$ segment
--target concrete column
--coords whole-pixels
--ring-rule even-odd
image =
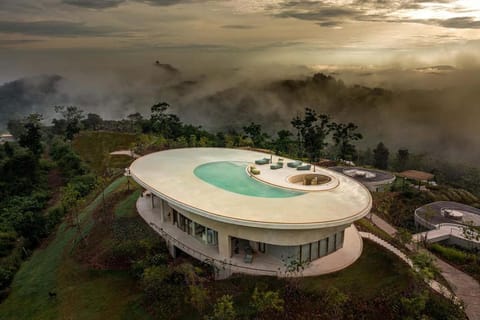
[[[226,233],[222,232],[218,232],[218,247],[220,256],[227,259],[231,258],[232,253],[231,246],[231,237]]]
[[[176,258],[176,249],[174,245],[174,244],[167,240],[166,242],[168,251],[169,251],[170,255],[174,258]]]
[[[164,205],[163,204],[164,200],[160,198],[159,197],[160,203],[159,202],[160,216],[160,220],[162,224],[164,223],[165,219],[164,215],[165,215]]]

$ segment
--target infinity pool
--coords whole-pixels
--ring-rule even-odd
[[[228,191],[244,195],[269,198],[282,198],[299,196],[305,193],[283,189],[268,185],[258,181],[248,175],[246,171],[247,163],[243,162],[238,162],[222,161],[220,162],[212,162],[200,165],[194,169],[194,174],[203,181],[220,188]]]

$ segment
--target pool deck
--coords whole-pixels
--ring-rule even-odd
[[[131,176],[141,185],[156,195],[179,207],[207,218],[230,224],[275,229],[312,229],[339,226],[349,224],[365,216],[371,209],[372,199],[368,190],[360,183],[342,174],[323,168],[316,168],[316,172],[332,177],[332,183],[339,183],[324,190],[318,190],[294,197],[284,198],[268,198],[248,196],[235,193],[216,187],[195,176],[194,169],[200,165],[211,162],[226,161],[240,161],[254,164],[255,160],[271,156],[264,153],[236,149],[218,148],[190,148],[163,151],[145,156],[134,161],[130,167]],[[285,168],[274,170],[270,169],[270,165],[255,165],[261,170],[260,177],[271,185],[279,185],[285,182],[286,177],[298,173],[313,173],[313,168],[309,171],[300,171],[287,167],[287,163],[294,160],[284,158]],[[278,157],[273,156],[273,162],[278,161]]]
[[[353,224],[349,227],[345,229],[345,235],[343,248],[310,263],[301,274],[285,274],[285,264],[280,260],[268,255],[257,252],[254,253],[252,263],[244,263],[242,254],[233,255],[231,258],[227,259],[221,256],[215,247],[207,246],[182,231],[170,223],[161,221],[159,208],[152,208],[149,197],[140,197],[136,204],[138,213],[148,224],[168,242],[195,258],[201,261],[209,260],[214,261],[217,267],[227,269],[232,273],[239,273],[257,275],[265,275],[282,277],[291,276],[313,276],[331,273],[338,271],[352,264],[360,257],[363,247],[362,239]]]

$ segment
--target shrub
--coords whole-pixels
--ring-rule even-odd
[[[282,312],[284,308],[284,300],[280,296],[278,291],[263,291],[258,289],[258,287],[255,287],[254,291],[251,298],[251,306],[259,313],[273,312],[274,313],[278,312]]]
[[[236,317],[236,313],[233,304],[233,299],[231,295],[223,295],[223,296],[219,298],[214,306],[214,310],[212,315],[211,316],[206,318],[206,319],[215,320],[234,320]]]
[[[13,279],[14,276],[16,271],[16,268],[14,268],[7,266],[0,266],[0,289],[4,289],[8,287]]]
[[[454,248],[448,247],[443,246],[435,243],[430,245],[429,248],[431,251],[439,255],[445,259],[456,264],[467,264],[473,261],[474,257],[473,255]]]
[[[4,232],[0,232],[0,257],[3,257],[8,255],[15,246],[16,242],[17,234],[13,231],[6,231]]]
[[[64,215],[65,214],[63,209],[59,207],[54,207],[47,212],[46,217],[46,223],[45,225],[47,233],[48,233],[52,232],[61,221]]]
[[[89,192],[95,188],[96,184],[96,177],[91,174],[87,174],[85,175],[77,176],[73,178],[70,182],[78,193],[79,193],[81,197],[84,197],[89,194]]]

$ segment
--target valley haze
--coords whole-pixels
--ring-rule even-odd
[[[391,149],[408,148],[417,153],[432,153],[456,162],[475,162],[480,156],[480,137],[478,133],[480,70],[480,6],[472,1],[453,0],[443,1],[371,1],[367,0],[291,1],[205,1],[199,0],[167,1],[117,0],[113,1],[77,0],[4,0],[0,5],[0,127],[4,129],[9,118],[21,118],[32,112],[43,113],[48,123],[54,115],[53,105],[74,105],[88,112],[94,112],[107,119],[119,119],[138,111],[148,118],[150,106],[159,101],[167,101],[183,121],[214,131],[229,128],[238,129],[252,121],[261,123],[270,135],[283,128],[291,129],[290,120],[307,106],[330,115],[336,121],[354,121],[364,136],[359,147],[373,147],[381,140]]]

